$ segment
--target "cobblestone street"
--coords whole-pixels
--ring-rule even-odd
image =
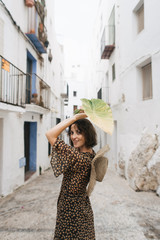
[[[104,182],[97,184],[93,193],[92,192],[91,200],[94,213],[96,233],[96,240],[133,240],[160,239],[160,198],[155,195],[157,194],[150,192],[134,192],[128,185],[126,180],[109,170],[106,175]],[[53,234],[56,217],[56,204],[62,177],[55,178],[51,169],[48,170],[42,175],[18,189],[12,194],[4,198],[0,198],[0,240],[50,240],[53,238]]]

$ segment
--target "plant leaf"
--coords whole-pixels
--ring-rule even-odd
[[[93,99],[89,100],[84,98],[82,100],[81,98],[82,104],[82,106],[84,111],[88,116],[91,121],[96,125],[102,129],[104,131],[110,134],[111,135],[113,131],[114,126],[113,122],[112,113],[111,109],[108,104],[106,104],[103,100],[99,99]]]
[[[79,113],[83,113],[84,112],[83,109],[77,109],[74,111],[74,115]]]

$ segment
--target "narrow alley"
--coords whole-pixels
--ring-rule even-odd
[[[109,169],[102,183],[97,183],[94,192],[92,193],[91,200],[94,213],[96,236],[96,240],[133,240],[160,239],[160,199],[154,192],[134,192],[128,185],[126,180],[110,170]],[[34,180],[19,188],[12,194],[4,198],[0,198],[0,240],[49,240],[53,239],[53,235],[56,217],[56,204],[62,178],[55,178],[51,169],[48,169],[45,173]]]

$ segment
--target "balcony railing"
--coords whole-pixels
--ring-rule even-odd
[[[50,88],[38,75],[34,74],[30,75],[31,74],[27,74],[26,83],[26,104],[34,104],[42,107],[45,108],[49,109],[50,107]]]
[[[101,42],[101,59],[109,59],[115,47],[115,26],[113,25],[109,25],[105,27],[102,37]]]
[[[4,57],[0,56],[0,102],[11,104],[23,107],[25,106],[25,96],[26,90],[25,92],[26,84],[26,77],[25,73],[24,73],[7,60]]]
[[[38,75],[34,74],[26,74],[16,67],[2,56],[0,56],[0,102],[1,102],[18,106],[25,107],[25,104],[33,104],[49,109],[50,107],[50,88]]]
[[[28,19],[27,32],[26,34],[27,36],[32,42],[40,53],[46,53],[46,47],[48,47],[47,32],[46,28],[44,24],[44,17],[45,15],[44,10],[44,6],[39,2],[35,2],[35,6],[28,8]]]

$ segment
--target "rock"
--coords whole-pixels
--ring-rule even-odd
[[[160,196],[160,146],[159,146],[152,158],[148,163],[147,168],[148,166],[149,172],[153,172],[151,173],[156,177],[158,184],[158,186],[156,190],[158,196]]]
[[[127,178],[129,182],[129,184],[133,189],[137,191],[140,190],[146,191],[151,190],[156,190],[158,186],[157,175],[150,171],[147,166],[149,162],[152,158],[158,146],[158,139],[156,135],[154,134],[144,133],[141,138],[140,142],[136,148],[131,154],[128,164],[127,173]]]
[[[150,161],[149,161],[147,166],[150,172],[152,172],[157,178],[159,186],[160,184],[160,145],[154,154]]]

